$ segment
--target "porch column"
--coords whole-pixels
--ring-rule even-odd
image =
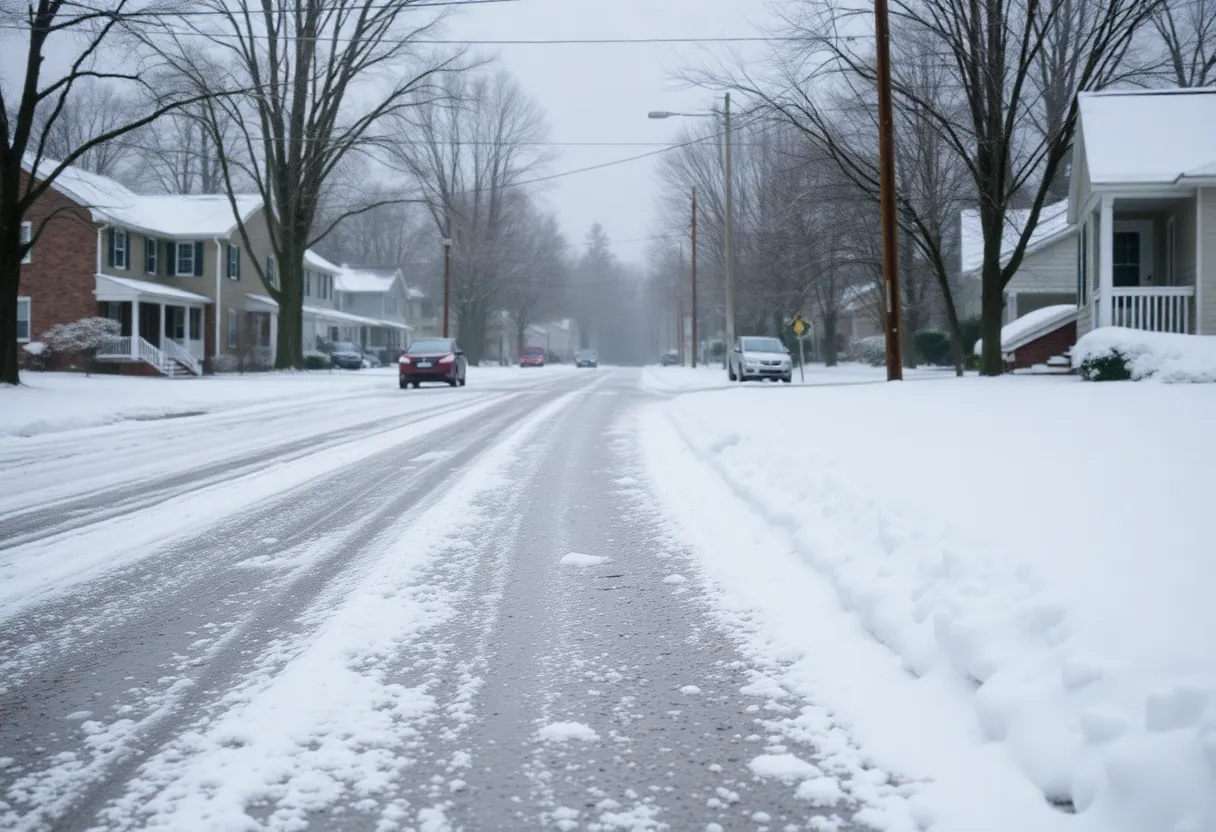
[[[1203,239],[1204,235],[1204,188],[1197,188],[1196,193],[1195,264],[1195,301],[1193,321],[1194,335],[1203,335],[1203,292],[1207,274],[1204,263]]]
[[[159,349],[164,349],[164,345],[166,338],[166,332],[165,328],[166,320],[166,308],[164,302],[159,305],[160,314],[159,337],[160,343],[156,345]]]
[[[140,302],[137,300],[132,300],[132,320],[131,357],[139,356],[139,350],[138,345],[140,337]]]
[[[190,325],[191,313],[193,307],[187,306],[184,309],[184,331],[185,339],[184,348],[189,352],[192,338],[192,334]]]
[[[270,340],[269,349],[271,365],[273,366],[276,360],[277,344],[278,316],[278,312],[271,312],[270,315],[269,340]]]
[[[1098,311],[1098,327],[1112,326],[1113,318],[1113,199],[1110,195],[1102,195],[1100,203],[1100,221],[1098,255],[1099,300]]]

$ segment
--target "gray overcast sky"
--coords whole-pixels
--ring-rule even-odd
[[[500,64],[512,72],[547,114],[553,142],[671,142],[680,127],[680,120],[648,121],[648,110],[701,110],[712,102],[704,91],[681,89],[672,79],[673,70],[697,59],[703,49],[694,45],[630,45],[497,46]],[[755,29],[768,18],[766,0],[522,0],[516,3],[488,4],[464,12],[451,23],[452,37],[476,39],[527,39],[677,37],[734,37],[762,34]],[[621,259],[641,261],[647,243],[637,240],[652,233],[657,186],[654,157],[554,181],[546,195],[571,243],[579,246],[593,222],[602,222]],[[585,167],[646,152],[644,147],[559,148],[552,172]]]

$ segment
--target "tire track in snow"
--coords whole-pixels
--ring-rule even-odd
[[[84,828],[90,809],[165,738],[222,693],[272,639],[295,631],[298,613],[351,567],[351,557],[363,556],[389,521],[439,498],[452,472],[472,462],[485,447],[483,437],[511,427],[532,405],[526,398],[476,419],[445,439],[424,438],[426,454],[409,451],[412,441],[399,451],[355,466],[344,475],[342,491],[304,487],[234,518],[139,565],[83,589],[75,598],[53,604],[4,625],[4,648],[25,640],[24,683],[3,692],[0,707],[10,718],[0,728],[0,743],[18,762],[2,771],[6,798],[17,807],[6,815],[21,828]],[[264,578],[245,585],[258,570],[243,564],[252,549],[270,558],[299,559],[287,575],[269,568]],[[427,472],[403,484],[399,477],[415,455],[435,460]],[[386,487],[399,493],[384,506],[372,502]],[[60,679],[83,677],[81,686],[61,693]],[[114,627],[90,614],[115,612]],[[112,719],[108,727],[90,717],[102,711]],[[191,651],[196,634],[208,642]],[[341,531],[326,537],[326,528],[338,525]],[[24,636],[51,631],[50,639]],[[74,714],[80,727],[64,720]]]

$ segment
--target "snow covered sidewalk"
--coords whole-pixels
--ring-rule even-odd
[[[916,787],[908,804],[917,822],[935,830],[1060,830],[1197,832],[1216,829],[1216,562],[1212,557],[1209,476],[1216,467],[1216,388],[1081,383],[1074,378],[1006,379],[827,387],[766,393],[751,387],[686,395],[650,407],[640,416],[649,473],[676,533],[697,551],[709,579],[758,616],[758,646],[788,661],[788,684],[827,708],[876,766]],[[906,812],[892,805],[886,828],[908,829]]]

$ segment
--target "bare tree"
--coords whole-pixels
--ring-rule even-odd
[[[134,101],[125,99],[112,87],[90,78],[85,78],[78,84],[76,93],[57,114],[51,108],[42,108],[37,114],[35,131],[47,157],[58,160],[67,157],[76,148],[87,146],[85,152],[77,157],[75,165],[92,173],[112,177],[119,175],[121,167],[130,154],[121,140],[98,143],[89,143],[93,138],[106,134],[128,122],[138,109]]]
[[[1162,75],[1178,87],[1204,87],[1216,83],[1216,0],[1164,0],[1157,8],[1152,18],[1153,29],[1160,39],[1164,51]]]
[[[558,295],[557,290],[567,282],[570,269],[564,255],[567,246],[555,216],[541,217],[530,208],[517,217],[518,232],[511,235],[509,250],[503,253],[511,265],[507,273],[503,275],[502,306],[507,312],[513,325],[517,352],[522,352],[528,328],[539,320],[541,316],[554,310],[553,299]]]
[[[150,175],[160,191],[171,194],[216,194],[225,192],[225,182],[219,153],[221,145],[231,152],[240,152],[231,118],[221,110],[215,110],[218,121],[213,125],[208,122],[209,108],[196,106],[173,114],[146,127],[124,141],[139,164],[138,180],[147,184]],[[223,138],[219,143],[212,140],[213,131],[218,131]],[[243,180],[238,187],[243,190],[251,185]],[[230,168],[239,173],[240,167],[234,164]]]
[[[39,0],[28,6],[0,6],[0,23],[26,38],[24,70],[11,85],[0,80],[0,383],[19,383],[17,348],[17,299],[22,261],[56,214],[52,213],[34,225],[27,239],[22,232],[23,218],[67,167],[83,160],[89,153],[176,110],[200,100],[199,94],[187,92],[158,75],[158,63],[124,37],[154,24],[165,8],[147,5],[136,8],[124,0],[79,5],[57,0]],[[93,84],[103,84],[125,98],[139,98],[139,109],[115,122],[104,123],[74,146],[54,147],[60,132],[60,119],[79,106]],[[66,58],[66,67],[57,73],[46,70],[46,60],[53,55]],[[120,42],[125,47],[120,59],[112,51]],[[48,146],[62,152],[52,163]]]
[[[324,227],[317,222],[327,185],[348,156],[387,147],[391,136],[378,129],[393,118],[438,96],[440,75],[460,69],[460,55],[437,53],[430,43],[443,14],[433,14],[425,0],[202,0],[177,30],[164,31],[160,47],[182,77],[204,93],[219,87],[238,87],[242,94],[222,99],[208,98],[205,117],[244,245],[249,247],[250,231],[236,209],[235,193],[247,179],[263,201],[271,251],[278,265],[277,283],[269,280],[263,262],[252,263],[268,294],[279,304],[276,368],[303,367],[302,321],[304,253],[345,218],[405,197],[369,203],[343,212]],[[222,130],[231,123],[236,135],[230,138]],[[208,46],[204,53],[197,48],[200,40]]]
[[[536,147],[548,132],[542,112],[508,73],[448,76],[445,80],[443,100],[431,101],[401,116],[396,122],[404,141],[395,146],[394,159],[418,183],[438,234],[452,240],[452,299],[457,331],[472,363],[478,363],[484,351],[488,317],[501,299],[506,261],[502,254],[510,224],[528,205],[530,197],[524,187],[550,158]]]

